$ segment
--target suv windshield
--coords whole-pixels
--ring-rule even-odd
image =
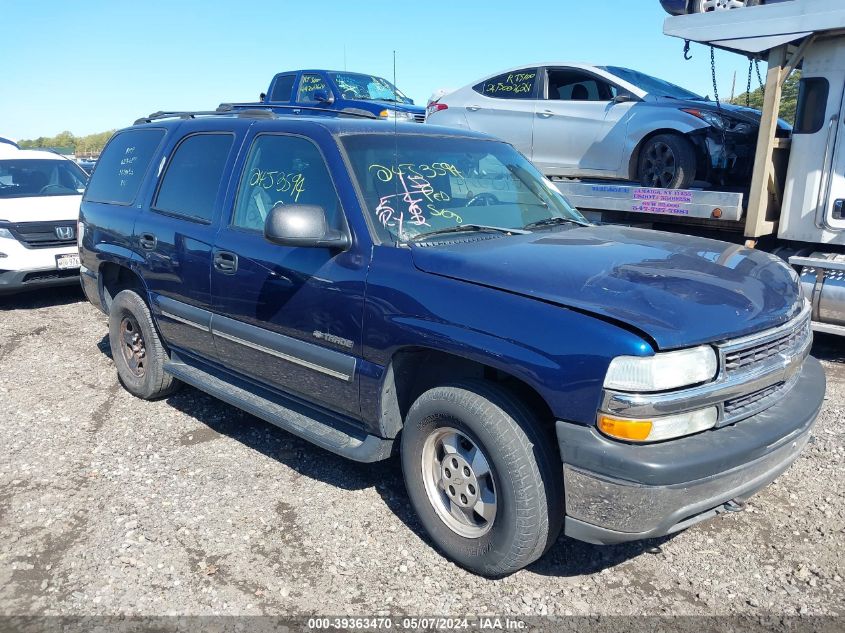
[[[668,97],[676,99],[689,100],[705,100],[705,98],[697,94],[666,81],[640,72],[625,68],[612,66],[602,67],[602,69],[639,88],[650,95]]]
[[[343,141],[370,216],[382,239],[386,241],[407,241],[463,225],[517,229],[553,218],[581,223],[587,222],[537,169],[511,146],[502,142],[455,137],[426,136],[413,134],[393,135],[347,135]]]
[[[328,74],[336,84],[343,99],[352,99],[375,100],[410,104],[414,102],[406,96],[388,81],[379,77],[362,74],[337,72]]]
[[[87,177],[84,171],[71,161],[62,159],[13,159],[9,160],[0,160],[0,198],[73,195],[81,195],[86,185]]]

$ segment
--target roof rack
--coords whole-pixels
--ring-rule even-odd
[[[134,125],[170,118],[193,119],[199,116],[219,116],[223,115],[230,116],[234,114],[240,118],[276,118],[276,114],[268,109],[261,109],[253,107],[249,109],[237,109],[222,110],[219,108],[214,111],[158,111],[134,121]]]
[[[247,103],[221,103],[215,111],[219,113],[246,112],[257,109],[264,110],[268,110],[276,114],[286,114],[277,111],[280,110],[290,111],[295,114],[302,111],[315,112],[325,115],[342,116],[348,116],[371,119],[379,119],[381,118],[369,111],[357,108],[345,108],[341,110],[331,110],[321,107],[295,105],[269,104],[260,102],[251,102]]]

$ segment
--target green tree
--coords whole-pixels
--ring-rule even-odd
[[[779,116],[787,121],[794,125],[797,102],[799,83],[801,76],[800,72],[796,71],[789,76],[783,86],[782,93]],[[732,103],[743,106],[748,105],[753,108],[763,110],[764,91],[763,88],[758,88],[749,94],[744,92],[735,98]]]

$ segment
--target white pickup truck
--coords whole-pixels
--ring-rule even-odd
[[[12,144],[0,144],[0,295],[12,293],[31,288],[78,283],[79,259],[77,244],[77,223],[80,201],[89,177],[73,161],[51,152],[19,149]]]

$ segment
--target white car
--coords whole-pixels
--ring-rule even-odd
[[[31,288],[79,283],[79,258],[77,244],[77,223],[81,198],[87,183],[87,174],[72,161],[52,152],[20,149],[5,143],[0,145],[0,294],[8,294]]]

